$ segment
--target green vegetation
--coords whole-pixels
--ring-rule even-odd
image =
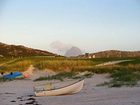
[[[10,62],[4,63],[6,64],[1,67],[3,68],[0,68],[0,71],[6,71],[4,72],[9,71],[7,72],[12,71],[22,71],[26,70],[29,66],[30,65],[32,64],[33,65],[37,68],[41,70],[47,69],[51,69],[51,70],[60,72],[61,71],[69,71],[76,67],[80,67],[93,66],[95,65],[95,62],[92,61],[87,59],[80,59],[72,58],[58,57],[54,57],[40,56],[36,56],[34,57],[28,57],[20,58],[16,59],[16,58]]]
[[[100,84],[101,86],[104,85],[108,85],[110,87],[114,87],[129,86],[133,86],[137,85],[138,81],[140,81],[140,72],[134,72],[134,71],[123,68],[121,68],[121,69],[113,71],[113,74],[112,72],[110,77],[113,79],[109,82],[106,82],[102,84]]]
[[[62,72],[58,73],[58,74],[46,77],[40,77],[33,81],[37,81],[50,80],[58,80],[62,81],[67,78],[68,79],[78,79],[85,78],[89,78],[93,76],[93,73],[89,72],[85,73],[82,75],[78,75],[78,73],[74,72]]]
[[[132,59],[136,59],[132,61],[128,61],[125,63],[121,63],[117,65],[101,67],[96,67],[95,65],[106,62],[111,61],[123,59],[131,59],[129,58],[105,58],[87,59],[73,58],[57,57],[39,56],[34,56],[32,57],[16,58],[10,59],[12,58],[5,58],[5,60],[0,60],[2,63],[6,63],[4,65],[0,66],[0,71],[5,71],[3,72],[9,71],[7,72],[14,71],[25,71],[31,64],[35,66],[37,68],[41,70],[48,69],[58,72],[67,71],[76,71],[74,72],[83,71],[88,71],[96,73],[106,73],[111,72],[119,68],[124,68],[131,69],[135,71],[140,71],[140,59],[134,58],[130,58]]]
[[[63,73],[58,73],[58,74],[46,77],[41,77],[35,80],[35,81],[48,80],[59,80],[63,81],[63,79],[68,78],[72,78],[77,74],[73,72],[61,72]]]
[[[60,70],[64,71],[63,70],[69,71],[73,69],[75,67],[82,67],[94,65],[94,63],[90,61],[85,60],[81,60],[75,59],[76,60],[70,59],[66,59],[62,60],[51,60],[41,61],[35,64],[35,68],[36,67],[40,69],[48,69],[46,68],[51,69],[55,71],[62,71]]]
[[[35,80],[35,81],[44,80],[50,80],[54,79],[61,80],[61,81],[66,78],[78,79],[81,78],[87,78],[93,76],[94,73],[100,73],[98,74],[105,73],[110,73],[111,75],[112,80],[110,82],[102,84],[105,85],[107,85],[111,87],[119,87],[124,85],[127,86],[133,86],[137,84],[137,83],[140,79],[140,58],[104,58],[88,59],[72,58],[58,57],[38,56],[34,56],[32,57],[14,58],[1,58],[0,61],[0,72],[22,71],[24,71],[31,65],[33,65],[40,70],[49,69],[54,71],[58,73],[57,74],[52,76],[46,77],[41,77]],[[131,61],[127,61],[116,65],[104,66],[95,66],[95,65],[109,61],[122,60],[133,60]],[[81,76],[78,76],[78,73],[81,72],[86,72],[84,71],[88,71],[87,73]],[[6,79],[0,78],[0,81],[7,81]]]
[[[1,59],[0,57],[0,65],[3,65],[8,62],[14,59],[10,58],[6,58],[2,57]]]
[[[97,64],[100,64],[105,62],[109,62],[109,61],[116,61],[116,60],[128,60],[128,59],[133,59],[133,58],[93,58],[93,59],[89,59]],[[135,58],[134,59],[135,59]]]
[[[6,82],[16,80],[20,80],[25,79],[23,77],[11,79],[6,79],[2,77],[0,77],[0,82]]]
[[[1,77],[0,78],[0,82],[12,81],[10,80],[12,79],[5,79]]]
[[[135,58],[133,59],[131,60],[133,61],[128,61],[120,63],[120,65],[135,65],[140,64],[140,58]]]
[[[3,65],[0,71],[3,72],[1,71],[5,72],[18,71],[23,71],[27,69],[32,63],[30,60],[24,60],[20,59],[22,60],[16,59],[18,60],[14,60],[13,62],[6,63],[8,64]]]

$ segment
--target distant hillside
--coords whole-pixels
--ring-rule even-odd
[[[36,49],[30,48],[20,45],[11,45],[5,44],[0,42],[0,57],[17,57],[32,56],[52,56],[56,55],[50,52]]]
[[[65,55],[65,56],[70,57],[72,57],[77,56],[82,54],[82,51],[77,47],[74,46],[68,50]]]
[[[106,50],[108,51],[103,51],[95,53],[89,53],[91,54],[87,53],[84,55],[79,56],[79,57],[88,58],[111,58],[115,57],[118,58],[131,57],[140,57],[140,51],[126,51],[112,50]]]

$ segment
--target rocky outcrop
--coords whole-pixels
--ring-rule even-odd
[[[77,56],[82,54],[81,50],[77,47],[73,47],[71,48],[66,52],[65,56],[70,57],[72,57]]]

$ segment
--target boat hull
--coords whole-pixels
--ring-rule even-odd
[[[61,88],[47,91],[39,91],[37,92],[36,90],[35,95],[38,96],[51,96],[64,95],[77,93],[83,88],[84,80],[82,80],[74,84]]]
[[[10,73],[8,74],[3,76],[3,78],[7,79],[11,79],[18,78],[22,77],[22,73],[20,72],[12,72],[12,74]]]

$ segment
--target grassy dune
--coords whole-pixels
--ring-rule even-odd
[[[122,68],[130,69],[136,71],[140,71],[140,59],[135,59],[132,61],[128,61],[124,63],[121,63],[117,65],[98,67],[95,66],[95,65],[106,62],[110,61],[119,60],[123,58],[110,58],[92,59],[84,59],[74,58],[56,57],[51,57],[39,56],[35,56],[37,57],[33,57],[17,58],[13,59],[7,58],[4,60],[0,60],[1,62],[1,64],[5,62],[5,64],[0,67],[0,71],[23,71],[27,69],[31,64],[35,66],[37,68],[41,70],[48,69],[50,69],[57,72],[68,71],[89,71],[97,73],[103,73],[112,72],[112,71],[117,69]],[[124,59],[128,59],[130,58],[126,58]]]
[[[11,58],[0,58],[0,65],[3,65],[7,62],[11,61],[13,59]]]
[[[37,68],[41,70],[48,69],[50,69],[54,71],[69,71],[76,67],[81,67],[92,66],[96,64],[97,63],[90,60],[84,59],[69,58],[59,57],[55,57],[35,56],[37,57],[32,57],[18,58],[12,59],[12,60],[7,58],[6,62],[5,60],[5,65],[2,65],[1,69],[0,70],[1,71],[22,71],[26,70],[29,66],[30,65],[32,64],[33,65]],[[13,62],[8,62],[11,61]]]
[[[104,83],[99,85],[99,86],[103,86],[106,85],[110,87],[115,87],[128,86],[132,86],[130,87],[137,85],[138,85],[138,83],[140,80],[140,72],[138,72],[126,69],[123,68],[122,70],[122,68],[118,70],[114,70],[111,74],[110,76],[111,80],[112,81],[106,82]]]
[[[91,59],[84,59],[74,58],[56,57],[49,57],[41,56],[37,56],[35,57],[16,58],[13,59],[9,58],[2,58],[0,61],[0,72],[22,71],[24,71],[31,65],[33,65],[40,70],[42,70],[49,69],[53,71],[57,72],[59,73],[55,75],[50,77],[41,77],[36,80],[46,80],[57,79],[62,80],[65,78],[81,78],[76,75],[76,74],[80,72],[83,72],[88,71],[88,74],[85,74],[84,77],[90,77],[95,73],[100,73],[98,74],[105,73],[110,73],[111,75],[112,81],[108,82],[110,83],[105,83],[112,87],[118,87],[124,85],[133,86],[131,85],[136,85],[137,83],[140,79],[140,58],[109,58]],[[122,60],[131,60],[133,61],[128,61],[121,63],[113,65],[103,66],[95,66],[95,65],[109,61]]]
[[[140,64],[140,58],[135,58],[133,59],[131,60],[133,61],[128,61],[120,63],[120,65],[135,65]]]
[[[66,59],[64,60],[51,60],[41,61],[37,63],[35,63],[35,67],[39,68],[40,69],[48,69],[46,68],[56,71],[66,71],[64,70],[69,71],[70,71],[76,67],[80,68],[81,67],[86,67],[94,65],[95,64],[91,61],[83,60],[76,60],[70,59]]]

